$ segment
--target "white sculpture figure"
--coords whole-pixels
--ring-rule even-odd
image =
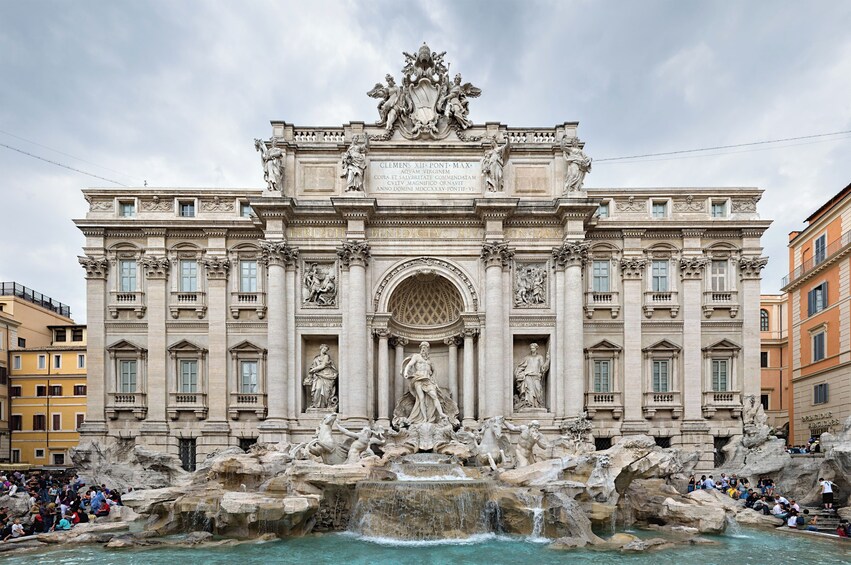
[[[336,427],[340,432],[354,440],[350,446],[345,464],[350,465],[359,463],[361,459],[367,451],[371,451],[371,445],[383,445],[386,441],[378,435],[377,432],[369,427],[362,428],[360,432],[355,433],[347,429],[337,422]]]
[[[591,171],[591,167],[592,159],[587,156],[581,148],[579,139],[574,137],[569,143],[566,138],[562,138],[562,148],[567,167],[565,176],[564,191],[566,193],[581,191],[583,186],[585,175]]]
[[[508,422],[504,422],[506,428],[512,431],[520,433],[516,449],[516,468],[528,466],[537,462],[537,458],[533,450],[537,446],[547,450],[550,446],[545,440],[540,431],[540,425],[538,421],[534,420],[527,425],[514,426]]]
[[[517,272],[514,292],[515,306],[531,306],[545,304],[546,300],[546,282],[547,272],[544,266],[540,265],[528,265]]]
[[[498,465],[507,463],[508,459],[505,452],[510,448],[510,443],[502,433],[502,426],[505,424],[504,417],[499,416],[485,420],[479,433],[480,438],[476,445],[477,459],[480,465],[488,464],[494,472],[498,470]]]
[[[335,273],[333,264],[323,269],[318,263],[312,263],[305,274],[303,282],[304,288],[304,303],[319,306],[334,306],[336,302],[337,290]]]
[[[348,149],[343,155],[341,162],[342,174],[339,176],[346,179],[346,191],[364,192],[364,175],[367,164],[366,154],[368,149],[368,137],[364,134],[359,135],[354,135],[351,143]]]
[[[524,358],[514,371],[514,377],[517,394],[515,398],[515,409],[530,408],[544,408],[544,401],[543,378],[549,370],[550,364],[549,351],[545,358],[538,353],[538,346],[535,342],[530,347],[530,354]]]
[[[405,113],[409,110],[405,88],[396,85],[395,81],[391,75],[387,74],[385,78],[387,86],[377,83],[367,94],[368,96],[381,99],[378,105],[380,118],[376,125],[384,125],[387,133],[393,130],[397,120]]]
[[[336,410],[337,405],[337,398],[336,394],[338,371],[328,353],[329,349],[328,345],[321,344],[319,353],[314,358],[306,376],[303,381],[304,386],[309,388],[309,393],[311,401],[309,408]]]
[[[429,359],[430,346],[428,342],[421,342],[419,352],[405,359],[402,365],[402,376],[410,380],[409,387],[414,399],[414,404],[407,418],[409,424],[425,422],[437,422],[442,418],[447,417],[443,410],[438,394],[438,387],[433,378],[434,370],[433,362]]]
[[[302,444],[296,447],[292,452],[293,458],[298,459],[300,451],[305,451],[312,456],[321,458],[322,462],[326,464],[333,464],[337,462],[334,457],[337,451],[337,444],[333,436],[332,430],[337,418],[337,413],[332,413],[325,416],[315,432],[315,437],[306,444]]]
[[[444,85],[442,94],[438,101],[437,105],[438,109],[442,109],[445,117],[453,119],[460,125],[461,129],[468,129],[473,123],[467,118],[469,111],[467,98],[474,98],[481,95],[481,90],[470,83],[461,84],[462,77],[460,73],[455,76],[453,83],[448,85]]]
[[[510,141],[507,136],[504,144],[499,145],[495,137],[491,137],[491,148],[486,150],[482,162],[482,174],[485,180],[486,188],[488,192],[499,192],[503,191],[503,172],[504,166],[509,150]]]
[[[273,137],[271,140],[271,148],[267,149],[263,141],[259,139],[255,139],[255,149],[260,152],[264,173],[264,179],[267,184],[269,191],[283,191],[284,165],[284,155],[283,150],[277,147],[277,140]]]

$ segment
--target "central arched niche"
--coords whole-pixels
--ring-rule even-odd
[[[463,297],[453,283],[437,273],[416,273],[401,282],[393,291],[388,303],[388,311],[392,315],[389,323],[392,331],[410,338],[424,340],[438,340],[458,334],[463,326],[461,314],[464,309]]]

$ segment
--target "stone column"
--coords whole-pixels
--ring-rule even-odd
[[[378,359],[377,363],[378,367],[378,423],[385,426],[389,425],[390,378],[389,369],[389,355],[388,340],[390,335],[388,329],[376,329],[373,333],[378,339]]]
[[[87,286],[87,321],[88,325],[86,362],[87,366],[87,404],[85,421],[80,430],[83,435],[104,435],[108,432],[105,417],[106,381],[108,372],[105,365],[105,329],[104,318],[105,314],[106,284],[109,262],[104,256],[80,256],[78,260],[86,272]]]
[[[458,393],[458,338],[454,336],[444,340],[444,343],[448,345],[449,349],[448,356],[448,387],[452,398],[457,404],[459,400]]]
[[[565,302],[566,298],[565,287],[565,265],[558,260],[556,253],[558,248],[554,250],[555,280],[555,304],[556,320],[555,335],[549,346],[549,351],[551,355],[551,362],[549,374],[548,393],[551,400],[551,410],[557,419],[565,418],[565,390],[563,362],[564,355],[567,350],[565,336]]]
[[[757,256],[744,256],[739,259],[739,271],[742,287],[742,291],[740,300],[742,316],[742,357],[744,378],[742,396],[754,395],[759,402],[761,391],[761,381],[760,354],[761,346],[759,324],[761,271],[767,264],[769,258]]]
[[[288,440],[288,378],[296,376],[287,374],[289,336],[286,331],[287,325],[285,270],[287,263],[292,262],[298,257],[298,250],[289,247],[284,241],[261,240],[260,244],[264,262],[267,266],[268,273],[266,293],[267,301],[267,317],[268,353],[266,381],[266,389],[268,409],[266,420],[257,427],[260,432],[260,442],[279,442]]]
[[[348,329],[347,338],[348,374],[341,377],[340,384],[342,405],[340,409],[346,420],[356,424],[365,424],[369,420],[368,399],[369,381],[367,355],[368,342],[366,312],[366,269],[370,256],[370,246],[366,241],[348,240],[336,251],[341,262],[349,271]]]
[[[405,392],[404,387],[404,379],[401,378],[402,365],[404,358],[404,347],[408,344],[408,340],[405,338],[400,336],[396,336],[393,338],[393,342],[395,349],[395,358],[394,371],[392,378],[394,385],[393,389],[394,391],[393,409],[395,409],[395,405],[400,401]]]
[[[624,346],[623,350],[624,360],[624,422],[622,426],[622,432],[642,431],[648,427],[643,418],[643,362],[641,337],[642,319],[643,274],[646,268],[647,261],[644,257],[623,257],[620,264],[623,283],[623,296]]]
[[[681,303],[683,315],[683,376],[681,384],[674,384],[682,393],[684,408],[684,420],[689,421],[702,420],[703,388],[702,346],[701,342],[702,280],[707,260],[701,256],[684,256],[680,261],[680,272],[682,280],[682,296]]]
[[[168,431],[166,420],[166,413],[169,385],[167,381],[167,335],[165,329],[168,290],[167,285],[170,262],[166,257],[152,255],[144,255],[139,261],[146,280],[147,322],[148,344],[146,379],[147,418],[141,427],[142,435],[165,435]],[[145,441],[150,445],[162,446],[162,440]],[[149,240],[149,249],[153,246]]]
[[[229,431],[227,420],[227,409],[230,387],[227,378],[228,357],[227,350],[227,280],[230,264],[228,257],[211,255],[201,261],[206,271],[208,307],[207,314],[208,321],[209,349],[206,392],[209,412],[207,422],[203,425],[205,433],[215,433],[227,435]]]
[[[584,329],[582,271],[587,259],[589,245],[583,241],[567,241],[553,252],[556,261],[565,266],[564,285],[564,324],[565,350],[561,355],[563,371],[564,395],[564,416],[569,418],[578,417],[583,413],[585,392],[584,377]]]
[[[475,363],[474,336],[479,332],[474,328],[466,328],[463,332],[464,343],[463,348],[464,359],[463,376],[463,404],[462,411],[464,424],[472,426],[475,424],[476,415],[475,410],[475,371],[474,367]]]
[[[503,363],[504,345],[503,335],[508,329],[508,320],[504,319],[503,270],[508,267],[514,253],[503,240],[484,243],[481,254],[481,258],[485,266],[485,331],[484,335],[485,345],[485,365],[482,372],[483,380],[479,387],[480,404],[479,409],[481,418],[488,418],[503,415],[503,403],[505,395],[511,392],[505,390],[505,368]]]

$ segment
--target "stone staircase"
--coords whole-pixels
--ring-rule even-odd
[[[824,510],[821,506],[802,506],[802,512],[805,508],[809,510],[810,516],[817,516],[817,522],[815,525],[818,531],[826,533],[834,533],[840,521],[840,517],[833,511]]]

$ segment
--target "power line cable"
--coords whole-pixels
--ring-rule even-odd
[[[1,146],[25,155],[75,172],[76,172],[95,178],[102,180],[125,187],[130,188],[126,184],[101,176],[90,173],[58,162],[36,155],[15,147],[0,143]]]
[[[654,157],[675,155],[689,153],[693,153],[717,150],[728,149],[785,142],[840,135],[851,133],[851,130],[837,132],[816,134],[805,136],[800,136],[780,139],[768,140],[737,144],[693,149],[635,155],[609,158],[595,159],[594,163],[617,161],[632,159],[639,159],[649,157]]]

